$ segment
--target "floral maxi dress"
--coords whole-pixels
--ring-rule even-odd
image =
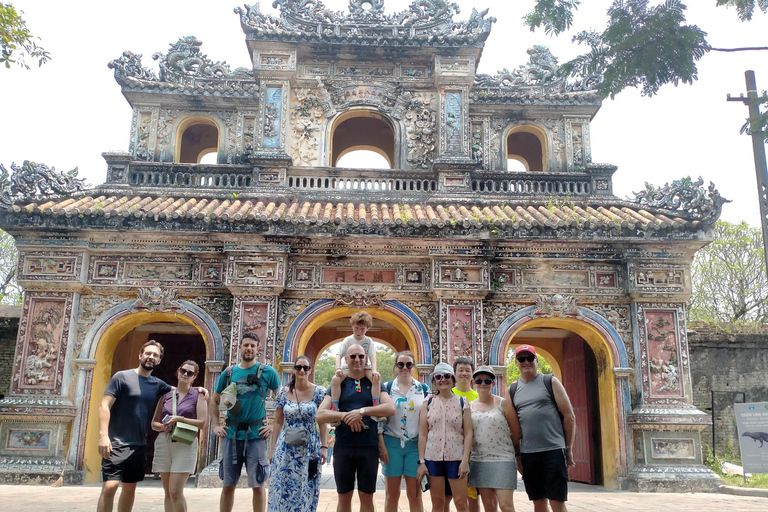
[[[276,397],[275,408],[283,408],[284,418],[283,429],[278,435],[271,465],[268,498],[268,512],[313,512],[317,509],[321,477],[320,452],[320,436],[315,424],[317,410],[325,395],[326,389],[321,386],[316,386],[311,400],[297,403],[287,399],[285,387],[281,388]],[[302,446],[290,446],[285,443],[285,427],[306,428],[310,433],[307,444]],[[318,461],[318,471],[316,478],[308,479],[309,462],[312,458]]]

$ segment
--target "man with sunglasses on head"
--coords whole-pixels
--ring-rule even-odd
[[[520,371],[520,378],[509,386],[508,394],[513,406],[512,422],[519,422],[520,429],[512,428],[518,470],[522,473],[528,498],[534,502],[534,512],[547,512],[550,508],[554,512],[566,512],[568,468],[575,465],[572,450],[575,434],[575,416],[568,396],[561,382],[555,377],[539,373],[536,349],[529,345],[520,345],[515,351],[515,363]]]
[[[279,375],[275,369],[257,360],[259,341],[257,333],[246,332],[242,335],[239,347],[241,358],[239,363],[226,369],[219,377],[210,400],[209,413],[213,433],[222,440],[222,459],[220,469],[220,478],[224,480],[220,500],[220,512],[232,511],[234,501],[235,491],[244,462],[248,478],[248,484],[252,489],[252,503],[254,512],[264,512],[267,495],[265,488],[269,471],[269,460],[267,452],[267,440],[271,435],[271,427],[267,423],[265,403],[268,390],[277,390],[281,384]],[[224,426],[220,425],[220,413],[219,406],[222,394],[233,382],[236,388],[236,400],[227,411],[227,420]]]
[[[347,348],[345,356],[349,369],[347,376],[341,383],[338,410],[333,410],[330,389],[316,415],[317,423],[341,422],[335,429],[336,437],[333,465],[339,502],[337,512],[351,512],[354,488],[356,479],[361,512],[374,512],[373,493],[375,492],[379,458],[377,428],[372,416],[392,416],[395,412],[394,406],[383,385],[379,384],[380,390],[379,405],[373,405],[372,382],[365,376],[366,356],[363,347],[356,343]]]

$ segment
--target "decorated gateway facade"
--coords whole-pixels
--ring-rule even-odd
[[[529,49],[530,61],[492,76],[475,73],[494,19],[484,10],[459,21],[456,5],[439,0],[418,0],[402,13],[386,14],[382,0],[350,0],[348,12],[329,12],[320,1],[275,0],[279,15],[263,14],[257,5],[236,9],[252,59],[252,69],[232,69],[207,57],[195,37],[179,39],[166,53],[155,53],[159,74],[129,50],[109,64],[133,112],[128,151],[106,154],[107,182],[88,189],[76,177],[30,161],[3,171],[0,226],[15,237],[20,253],[17,278],[25,293],[11,387],[0,404],[0,481],[6,482],[99,481],[98,406],[109,377],[117,370],[135,367],[140,344],[151,338],[164,343],[166,355],[156,374],[169,380],[181,361],[194,358],[202,367],[198,383],[210,388],[222,369],[235,361],[242,330],[257,331],[262,343],[261,359],[287,374],[298,354],[315,358],[350,332],[348,318],[362,308],[376,319],[370,335],[397,351],[409,348],[416,356],[418,377],[424,380],[437,362],[468,356],[497,369],[498,394],[504,394],[509,349],[521,343],[531,343],[551,364],[573,401],[578,427],[575,480],[617,488],[656,490],[709,489],[718,479],[703,466],[700,432],[710,418],[693,406],[685,322],[692,254],[704,244],[725,200],[700,182],[680,181],[624,201],[612,194],[613,165],[592,163],[589,124],[601,106],[597,77],[568,83],[558,76],[556,60],[544,46]],[[361,149],[379,153],[390,169],[344,168],[337,164],[348,153]],[[211,468],[219,449],[208,431],[201,444],[200,468]],[[206,154],[215,154],[214,163],[199,163]]]

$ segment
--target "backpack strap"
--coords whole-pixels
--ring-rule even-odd
[[[393,380],[386,382],[386,391],[391,397],[391,391],[393,383]]]
[[[517,407],[514,402],[514,397],[516,392],[517,386],[518,381],[516,380],[510,384],[507,391],[508,397],[513,406],[513,407],[517,413]]]
[[[427,397],[429,394],[429,387],[426,385],[427,384],[422,382],[421,385],[422,390],[424,397]]]
[[[562,422],[564,418],[557,404],[554,393],[553,388],[553,374],[542,374],[545,387],[547,390],[551,400],[555,407],[558,412],[561,422]]]

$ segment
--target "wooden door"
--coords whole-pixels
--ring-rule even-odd
[[[569,480],[592,484],[596,483],[594,454],[592,441],[593,437],[591,415],[591,397],[587,380],[587,366],[585,354],[586,344],[580,337],[576,336],[564,340],[563,377],[563,383],[572,405],[576,419],[576,435],[573,448],[573,454],[576,466],[569,469]]]

